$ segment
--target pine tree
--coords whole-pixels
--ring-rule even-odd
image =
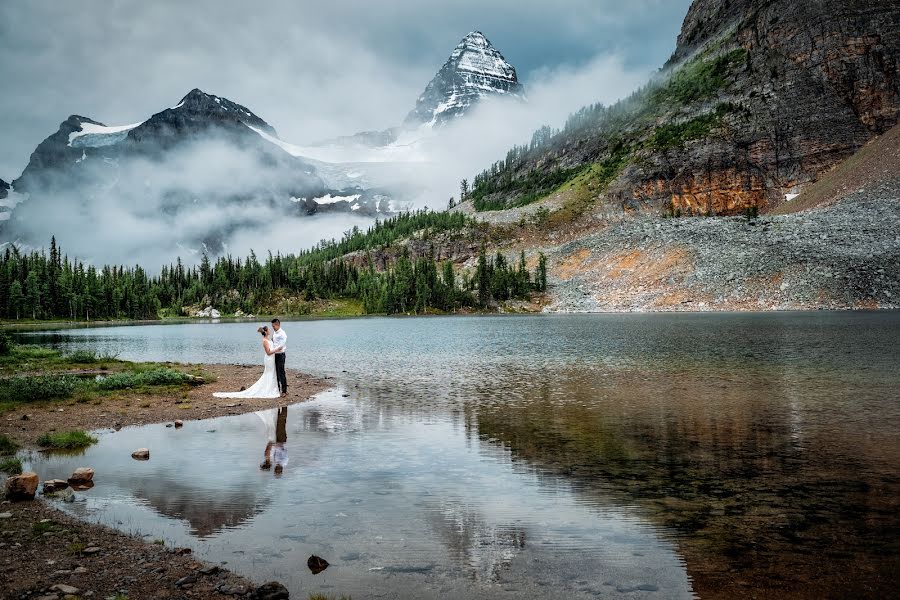
[[[476,273],[476,278],[478,282],[478,302],[480,306],[487,307],[490,301],[491,283],[491,274],[483,246],[479,255]]]
[[[547,288],[547,267],[545,255],[541,252],[539,255],[539,259],[535,277],[535,284],[537,291],[545,292]]]
[[[30,311],[33,319],[37,319],[40,312],[40,286],[39,286],[37,273],[35,270],[31,270],[26,278],[25,295],[26,308]]]
[[[25,298],[22,291],[22,287],[18,280],[16,280],[10,285],[8,314],[18,320],[20,317],[21,308]]]

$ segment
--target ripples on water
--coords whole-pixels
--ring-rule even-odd
[[[34,458],[41,477],[66,476],[72,467],[89,464],[98,470],[98,483],[73,510],[82,515],[172,543],[192,545],[204,558],[223,561],[256,579],[278,578],[303,597],[311,591],[392,597],[621,597],[762,596],[880,595],[897,587],[897,496],[900,412],[900,315],[895,313],[728,315],[616,315],[508,318],[376,319],[288,323],[288,366],[336,378],[339,388],[288,410],[286,469],[280,477],[259,468],[275,412],[189,423],[181,430],[152,426],[106,434],[83,458]],[[130,359],[258,363],[254,325],[239,323],[76,329],[27,337],[71,349],[87,347]],[[302,567],[311,552],[326,557],[334,566],[315,577]],[[137,446],[150,446],[153,460],[138,464],[129,457]]]

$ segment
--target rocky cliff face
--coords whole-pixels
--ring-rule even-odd
[[[900,13],[894,0],[819,0],[810,3],[785,0],[696,0],[688,12],[676,48],[663,73],[649,87],[613,108],[586,110],[553,139],[507,165],[481,176],[481,196],[512,202],[533,189],[509,183],[532,177],[534,169],[563,176],[546,178],[543,191],[549,192],[559,179],[584,175],[589,164],[603,176],[588,175],[591,193],[625,209],[641,209],[686,214],[734,214],[749,207],[772,208],[898,122],[900,105]]]
[[[8,195],[8,191],[10,187],[8,183],[0,179],[0,199],[5,199]]]
[[[70,145],[70,135],[82,131],[83,127],[93,125],[101,127],[106,127],[101,123],[80,115],[71,115],[61,123],[59,129],[40,143],[32,154],[28,163],[21,176],[13,181],[13,185],[18,192],[26,193],[42,189],[56,189],[64,172],[72,171],[69,166],[78,164],[86,150]]]
[[[416,107],[410,112],[405,121],[406,126],[425,124],[439,125],[461,115],[483,98],[497,95],[524,98],[524,88],[518,81],[515,69],[481,32],[476,31],[465,36],[455,48],[448,59],[417,100]]]

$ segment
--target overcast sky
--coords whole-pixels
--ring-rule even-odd
[[[268,0],[262,3],[201,0],[187,2],[92,0],[4,0],[0,7],[0,177],[8,181],[21,173],[33,148],[71,114],[81,114],[108,124],[134,123],[175,103],[194,86],[245,105],[276,128],[283,139],[299,143],[398,124],[459,39],[474,28],[482,31],[517,69],[521,81],[547,79],[548,72],[572,72],[610,57],[628,74],[648,75],[669,57],[690,0],[556,0],[552,2],[513,0],[456,0],[447,3],[422,0],[332,0],[325,2]],[[619,87],[619,82],[586,80],[599,90]]]

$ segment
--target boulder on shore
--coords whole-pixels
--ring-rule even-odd
[[[29,471],[21,474],[12,476],[7,479],[5,485],[6,497],[11,500],[32,500],[36,493],[39,481],[37,474]]]
[[[54,493],[65,489],[69,486],[68,482],[60,479],[52,479],[44,481],[43,486],[43,493],[45,494]]]
[[[94,474],[94,470],[91,468],[81,467],[76,469],[70,477],[68,481],[70,483],[84,484],[88,482],[92,482]]]
[[[133,459],[140,460],[149,460],[150,456],[150,451],[146,448],[140,448],[135,450],[131,455]]]

